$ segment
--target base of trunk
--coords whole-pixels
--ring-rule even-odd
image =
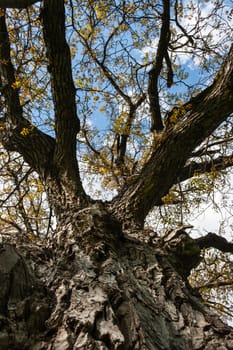
[[[177,265],[174,254],[169,250],[169,243],[175,236],[162,242],[157,237],[151,245],[134,238],[117,233],[119,226],[113,227],[113,222],[105,218],[101,225],[98,214],[94,217],[89,213],[89,219],[85,214],[86,231],[82,229],[82,238],[78,237],[80,232],[76,225],[66,224],[57,235],[61,238],[67,237],[66,241],[62,240],[63,244],[45,247],[45,242],[18,244],[18,249],[4,243],[0,251],[0,278],[2,282],[0,301],[1,314],[0,345],[1,350],[27,350],[91,350],[95,349],[108,350],[150,350],[233,349],[233,333],[231,328],[219,320],[218,316],[203,305],[200,296],[194,294],[185,277],[186,270]],[[186,253],[178,249],[180,260]],[[93,237],[87,241],[87,233],[91,231]],[[192,259],[199,254],[194,248]]]

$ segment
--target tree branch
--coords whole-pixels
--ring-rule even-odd
[[[19,188],[24,181],[24,179],[25,181],[32,172],[32,169],[29,169],[24,175],[17,183],[13,189],[7,196],[4,200],[0,200],[0,206],[2,207],[8,200]]]
[[[130,224],[136,223],[141,227],[146,216],[156,203],[160,203],[163,196],[167,194],[172,185],[177,181],[187,160],[191,157],[193,150],[205,140],[233,111],[233,45],[213,84],[206,89],[190,101],[192,106],[188,117],[178,120],[174,127],[166,130],[155,139],[155,146],[149,161],[145,164],[138,176],[131,179],[115,199],[111,207],[115,215],[129,220]]]
[[[216,141],[208,142],[205,144],[200,148],[199,149],[192,152],[192,157],[196,157],[207,156],[212,154],[216,154],[216,147],[215,150],[211,149],[212,147],[224,145],[226,142],[223,138],[220,138],[220,139]],[[227,138],[227,142],[228,143],[233,141],[233,140],[232,136],[231,138]]]
[[[214,233],[209,232],[206,236],[198,238],[195,240],[198,245],[199,245],[200,249],[207,248],[215,248],[223,252],[226,252],[233,253],[233,243],[229,243],[225,238],[221,237]]]
[[[80,178],[76,155],[76,138],[77,134],[80,130],[80,122],[76,110],[76,103],[75,99],[76,91],[73,81],[70,50],[66,40],[65,23],[65,9],[63,0],[45,0],[41,16],[42,20],[44,37],[47,53],[49,63],[48,68],[51,78],[51,84],[55,113],[55,121],[56,143],[54,157],[54,162],[61,177],[66,177],[66,184],[70,186],[74,192],[78,193],[82,196],[85,197]]]
[[[126,120],[124,126],[124,132],[121,132],[123,133],[117,135],[118,139],[117,156],[115,163],[119,167],[123,174],[124,176],[124,172],[123,170],[125,163],[125,156],[127,148],[127,143],[130,136],[131,129],[134,121],[135,119],[137,108],[144,102],[146,98],[146,94],[142,94],[138,99],[136,103],[132,103],[132,101],[129,105],[129,112]]]
[[[1,0],[0,7],[4,9],[9,8],[16,8],[20,9],[28,7],[28,6],[32,5],[37,2],[39,2],[42,0]]]
[[[162,24],[160,36],[155,62],[152,68],[149,73],[148,92],[150,104],[151,118],[151,131],[159,132],[163,130],[164,126],[162,120],[160,108],[159,97],[158,84],[159,76],[161,72],[163,64],[164,57],[168,66],[168,80],[167,82],[168,86],[172,85],[173,74],[167,50],[170,38],[170,1],[166,0],[163,0],[163,7]]]
[[[115,78],[114,79],[114,75],[110,70],[105,64],[106,52],[108,44],[117,32],[120,26],[120,25],[125,22],[123,20],[119,23],[117,27],[113,29],[113,30],[107,39],[104,46],[102,59],[99,59],[88,42],[88,39],[83,36],[76,28],[75,24],[75,20],[73,16],[72,17],[72,24],[78,35],[80,37],[84,44],[88,52],[95,63],[99,66],[103,73],[106,78],[110,83],[116,91],[123,99],[123,100],[127,102],[125,103],[132,104],[131,97],[130,99],[129,95],[125,94],[123,90],[117,82]]]
[[[0,132],[0,140],[6,149],[10,151],[16,151],[20,153],[28,164],[39,173],[42,178],[44,178],[46,165],[49,161],[54,150],[54,145],[55,143],[53,138],[43,133],[23,117],[23,110],[20,104],[19,95],[19,89],[15,88],[13,84],[15,81],[15,72],[11,61],[10,52],[10,44],[4,15],[0,17],[0,81],[1,93],[5,100],[7,111],[6,115],[0,119],[0,123],[1,127]]]
[[[209,289],[214,288],[225,287],[229,286],[228,287],[233,285],[233,279],[229,279],[225,280],[220,280],[220,281],[218,280],[207,282],[201,285],[196,286],[196,287],[194,288],[199,290],[208,288]]]
[[[23,232],[23,228],[20,227],[20,225],[18,225],[15,221],[4,218],[1,215],[0,219],[0,223],[2,221],[4,223],[8,224],[12,226],[20,232],[18,233],[22,233]],[[9,229],[6,225],[6,231],[8,232],[3,232],[5,231],[1,230],[1,234],[9,234],[8,231],[9,233]]]
[[[184,167],[179,176],[178,182],[181,182],[186,180],[192,177],[197,174],[211,173],[209,172],[213,171],[213,169],[218,171],[227,169],[228,167],[232,167],[233,165],[233,155],[229,155],[231,156],[219,156],[218,158],[209,160],[209,161],[198,162],[192,161],[188,165]]]
[[[181,24],[179,23],[178,18],[178,1],[176,0],[175,3],[174,7],[175,19],[176,24],[183,33],[187,38],[188,40],[191,44],[192,45],[194,45],[194,43],[193,39],[187,32]]]

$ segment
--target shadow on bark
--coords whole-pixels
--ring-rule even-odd
[[[101,210],[88,208],[76,215],[75,220],[57,227],[57,243],[41,242],[21,244],[16,248],[9,244],[2,244],[0,252],[0,277],[1,281],[0,302],[1,313],[0,326],[0,349],[43,350],[95,349],[110,350],[146,350],[233,349],[233,336],[232,329],[219,320],[218,316],[208,309],[202,302],[201,297],[192,290],[186,279],[192,267],[199,262],[200,250],[196,242],[189,237],[183,229],[172,231],[162,239],[155,237],[146,243],[134,237],[144,237],[149,232],[141,231],[131,232],[127,235],[120,232],[120,226]]]

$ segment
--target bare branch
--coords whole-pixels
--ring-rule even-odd
[[[7,196],[4,200],[0,200],[0,206],[3,206],[14,193],[18,190],[19,190],[19,189],[21,185],[28,177],[32,172],[32,169],[29,169],[20,180],[18,178],[18,181],[13,189]]]
[[[122,168],[124,164],[124,159],[126,152],[127,147],[127,143],[130,133],[131,128],[135,117],[135,110],[136,112],[135,106],[131,104],[130,106],[130,110],[126,121],[124,126],[125,132],[120,135],[117,135],[118,139],[117,146],[117,154],[116,165],[120,168]]]
[[[225,280],[220,280],[222,281],[217,280],[208,282],[201,285],[196,286],[196,287],[194,288],[199,290],[205,288],[203,289],[210,288],[208,289],[214,288],[225,287],[229,286],[228,287],[233,285],[233,279],[229,279]]]
[[[79,32],[76,28],[75,21],[75,19],[72,14],[72,24],[77,33],[78,36],[80,37],[84,44],[93,61],[99,66],[103,73],[106,78],[110,83],[116,91],[128,104],[132,104],[132,102],[130,98],[123,90],[117,82],[117,80],[114,76],[114,75],[109,68],[105,65],[106,53],[109,42],[110,43],[114,36],[118,31],[120,27],[120,25],[124,23],[124,19],[119,23],[117,27],[114,28],[105,42],[104,48],[102,54],[102,59],[99,59],[89,44],[87,39],[81,34]]]
[[[125,160],[125,156],[127,148],[127,143],[130,136],[131,129],[134,121],[135,120],[136,112],[137,108],[144,102],[146,98],[146,94],[142,94],[136,103],[131,103],[129,107],[130,108],[128,116],[124,126],[125,131],[121,135],[117,135],[118,139],[117,155],[116,164],[122,171],[124,174],[123,167],[124,169]]]
[[[15,227],[13,228],[17,229],[18,232],[21,233],[23,232],[23,230],[15,221],[11,220],[1,217],[0,218],[0,222],[2,221],[3,223],[10,224],[8,225]],[[4,230],[2,233],[1,231],[1,234],[5,234]],[[8,232],[8,227],[7,230]]]
[[[182,172],[179,176],[179,181],[181,182],[186,180],[194,176],[194,175],[208,173],[214,170],[221,171],[219,170],[224,170],[228,168],[233,166],[233,155],[229,155],[231,156],[219,156],[218,158],[207,161],[197,162],[193,161],[189,164],[183,168]]]
[[[192,157],[199,157],[207,155],[216,154],[217,152],[216,148],[213,150],[211,150],[212,147],[224,145],[227,142],[232,142],[233,140],[232,136],[231,138],[227,138],[227,140],[222,139],[222,138],[217,141],[208,143],[204,145],[199,149],[192,152]]]
[[[188,40],[191,44],[192,45],[194,45],[194,43],[193,39],[187,32],[181,24],[179,23],[178,18],[178,1],[176,0],[175,3],[174,7],[175,19],[176,24],[187,38]]]
[[[110,70],[109,68],[104,65],[103,61],[100,61],[94,54],[92,50],[86,42],[86,45],[89,53],[96,64],[100,67],[103,72],[105,76],[114,88],[125,101],[129,104],[133,103],[132,102],[129,96],[126,94],[124,92],[117,82]]]
[[[100,156],[101,152],[93,147],[88,138],[87,131],[86,129],[81,130],[83,131],[84,137],[87,145],[91,150],[93,153],[99,156]]]

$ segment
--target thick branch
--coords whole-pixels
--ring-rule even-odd
[[[198,245],[199,245],[200,249],[207,248],[215,248],[223,252],[226,252],[233,253],[233,243],[229,243],[225,238],[221,237],[214,233],[209,232],[206,236],[198,238],[195,240]]]
[[[80,123],[76,113],[75,93],[76,93],[72,77],[71,60],[69,47],[66,41],[65,26],[65,15],[64,0],[45,0],[42,14],[44,38],[47,50],[47,54],[49,62],[48,69],[50,73],[51,77],[52,92],[53,96],[55,111],[55,126],[58,145],[56,151],[61,153],[61,157],[65,158],[64,152],[74,152],[74,147],[76,135],[80,128]],[[69,147],[67,150],[67,143]]]
[[[150,107],[152,123],[151,124],[151,130],[159,132],[164,128],[161,115],[159,99],[158,82],[160,74],[162,69],[163,63],[163,59],[165,58],[168,65],[168,72],[169,70],[168,79],[168,85],[171,86],[172,82],[172,76],[173,76],[170,62],[169,57],[167,51],[168,46],[170,37],[170,30],[169,26],[170,22],[170,1],[164,0],[163,3],[163,7],[162,24],[161,31],[155,62],[152,68],[149,73],[148,93],[150,102]]]
[[[54,149],[54,139],[39,130],[23,117],[23,110],[20,104],[19,95],[19,89],[14,88],[15,77],[15,73],[10,56],[10,44],[4,16],[0,16],[0,75],[1,91],[6,103],[7,112],[5,116],[0,119],[1,128],[0,139],[6,149],[10,151],[16,151],[20,153],[28,164],[39,173],[42,178],[44,177],[46,168]]]
[[[13,88],[15,80],[15,73],[13,65],[11,61],[10,52],[10,44],[9,37],[6,24],[5,17],[3,14],[0,18],[0,84],[1,92],[5,99],[8,109],[8,117],[13,124],[17,124],[17,123],[22,117],[22,108],[20,104],[19,95],[19,89]]]
[[[190,157],[194,149],[204,141],[233,111],[233,46],[226,59],[213,84],[193,99],[191,100],[192,108],[189,112],[189,116],[178,121],[174,127],[166,130],[162,134],[158,135],[154,150],[149,161],[145,165],[138,176],[133,178],[116,198],[113,203],[112,208],[116,216],[124,217],[130,221],[142,225],[146,216],[156,203],[159,203],[162,197],[166,194],[179,177],[186,162]]]
[[[1,0],[0,4],[1,8],[19,8],[17,9],[25,8],[37,2],[42,1],[40,0]]]
[[[76,156],[76,136],[80,129],[80,122],[77,116],[76,109],[75,95],[76,93],[72,75],[71,59],[70,50],[66,40],[65,25],[65,9],[63,0],[45,0],[42,14],[43,30],[45,43],[47,50],[47,55],[49,63],[48,68],[51,78],[51,83],[55,112],[55,121],[56,143],[54,161],[61,176],[65,176],[67,181],[74,191],[84,195],[84,192],[81,184]]]

